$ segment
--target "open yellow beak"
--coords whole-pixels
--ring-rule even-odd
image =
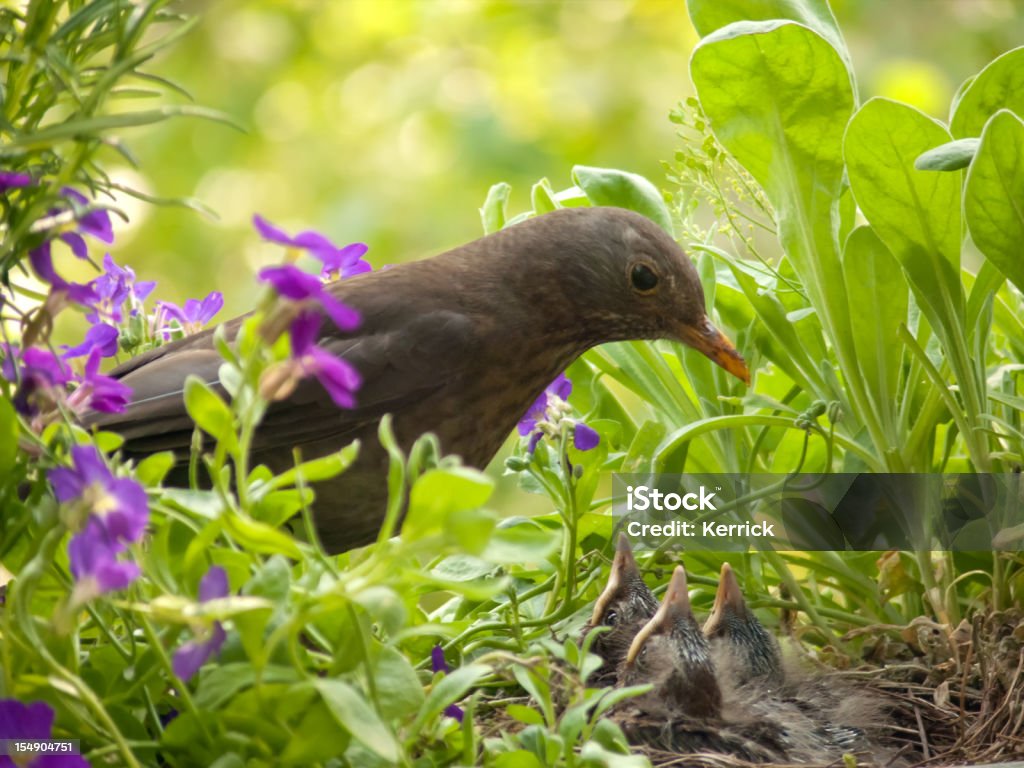
[[[700,352],[725,370],[750,385],[750,375],[747,365],[732,343],[705,315],[697,325],[682,324],[676,327],[676,334],[681,341]]]

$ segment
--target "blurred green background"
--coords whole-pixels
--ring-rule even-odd
[[[666,115],[677,101],[689,95],[688,59],[696,38],[681,0],[291,0],[287,1],[219,0],[183,5],[201,18],[198,28],[150,68],[186,87],[198,103],[222,110],[248,129],[245,134],[199,120],[179,120],[125,136],[140,161],[141,174],[125,169],[131,181],[160,196],[196,196],[219,213],[215,222],[187,210],[131,205],[132,226],[121,226],[115,256],[148,278],[160,279],[158,297],[178,301],[220,287],[226,294],[226,317],[246,310],[256,294],[250,274],[281,254],[256,240],[248,222],[255,211],[290,229],[314,227],[341,242],[365,241],[375,266],[428,256],[482,234],[476,211],[492,182],[511,181],[515,211],[528,207],[529,185],[546,175],[556,189],[565,187],[573,164],[622,167],[663,183],[662,161],[671,159],[677,139]],[[995,56],[1024,40],[1024,3],[1007,0],[847,0],[832,3],[854,55],[862,97],[881,94],[904,100],[942,118],[958,85]]]
[[[200,120],[178,120],[125,136],[140,162],[139,172],[122,167],[124,181],[159,196],[195,196],[219,213],[214,221],[187,210],[124,203],[133,221],[118,228],[117,261],[132,265],[143,279],[160,280],[155,297],[179,302],[219,287],[226,296],[224,319],[247,310],[256,296],[255,270],[280,258],[281,250],[259,242],[249,223],[255,211],[291,231],[314,227],[340,242],[365,241],[374,267],[431,255],[482,234],[477,210],[491,184],[502,180],[513,184],[512,211],[529,207],[529,186],[546,175],[557,190],[568,185],[570,168],[576,163],[624,168],[664,185],[663,161],[670,161],[679,140],[666,116],[675,103],[691,94],[687,63],[696,39],[682,0],[303,0],[219,0],[182,6],[201,18],[198,28],[150,69],[185,86],[197,103],[221,110],[248,129],[245,134]],[[956,87],[994,57],[1024,40],[1024,4],[1015,0],[844,0],[832,3],[852,51],[862,97],[891,95],[944,119]],[[519,494],[515,511],[529,510]]]

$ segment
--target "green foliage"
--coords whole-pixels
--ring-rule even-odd
[[[575,392],[531,452],[522,440],[504,466],[525,491],[538,495],[543,513],[531,518],[499,514],[492,477],[443,456],[429,434],[403,455],[385,417],[379,435],[391,458],[389,509],[377,543],[332,559],[319,546],[310,508],[313,484],[349,470],[357,444],[278,473],[251,464],[253,439],[289,355],[276,306],[268,296],[232,337],[218,333],[219,380],[187,379],[183,396],[196,427],[187,488],[165,487],[175,457],[161,452],[134,464],[119,456],[120,436],[84,431],[63,411],[32,419],[14,407],[17,382],[4,381],[0,409],[0,561],[11,576],[0,612],[0,698],[43,699],[57,711],[55,736],[78,738],[92,764],[191,766],[335,765],[642,766],[609,714],[616,703],[645,689],[594,689],[587,682],[599,662],[576,638],[603,581],[613,536],[607,473],[1009,470],[1024,462],[1020,355],[1024,352],[1019,244],[1023,234],[1019,49],[999,58],[961,89],[949,127],[894,99],[860,99],[843,36],[824,1],[690,0],[689,12],[702,39],[690,64],[698,95],[672,113],[686,138],[669,169],[670,192],[632,171],[576,165],[565,190],[543,178],[530,189],[530,210],[510,216],[511,185],[494,184],[479,213],[487,233],[562,206],[619,205],[638,211],[689,241],[715,321],[728,329],[756,373],[750,390],[695,352],[668,342],[614,344],[593,350],[569,369]],[[141,67],[189,26],[161,4],[35,1],[24,12],[0,11],[10,55],[2,61],[7,162],[39,183],[2,196],[5,275],[32,249],[83,218],[93,204],[47,219],[63,185],[76,183],[94,192],[121,190],[104,172],[105,148],[125,152],[111,131],[197,110],[165,107],[134,112],[112,107],[115,99],[150,97],[140,83],[177,90]],[[864,553],[752,551],[728,555],[765,620],[783,608],[822,655],[855,655],[861,641],[840,638],[851,628],[903,624],[924,613],[954,625],[966,612],[1020,603],[1021,558],[1008,553]],[[141,484],[149,502],[149,535],[119,553],[141,573],[129,588],[92,595],[70,571],[68,542],[88,524],[95,498],[57,503],[49,480],[80,445],[97,445],[115,477]],[[693,552],[687,558],[697,611],[707,610],[723,553]],[[194,677],[180,676],[173,660],[186,644],[204,641],[222,629],[226,642]],[[228,595],[199,600],[199,584],[215,565],[228,575]],[[37,304],[27,314],[23,340],[48,341],[49,325]],[[596,449],[577,451],[572,436],[582,418],[602,437]],[[658,551],[639,556],[644,571],[663,574],[674,561]],[[137,351],[162,341],[142,325],[128,346]]]

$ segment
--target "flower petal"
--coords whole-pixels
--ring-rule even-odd
[[[282,230],[278,228],[261,216],[257,214],[253,216],[253,222],[254,226],[261,236],[266,240],[290,247],[294,245],[294,241]]]
[[[228,578],[225,569],[219,566],[212,566],[202,578],[199,584],[198,593],[200,602],[205,602],[213,599],[226,597],[229,593],[229,587]]]
[[[574,446],[581,451],[588,451],[596,447],[600,442],[600,435],[593,429],[582,422],[577,422],[574,427]]]
[[[24,703],[15,699],[1,699],[0,704],[0,739],[7,739],[48,740],[51,736],[54,717],[54,710],[44,702],[40,701]]]
[[[310,372],[314,374],[328,393],[336,405],[343,408],[353,408],[355,404],[354,391],[361,385],[361,378],[356,370],[350,365],[344,361],[319,348],[314,348],[308,353],[314,362]]]

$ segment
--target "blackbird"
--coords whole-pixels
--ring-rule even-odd
[[[719,667],[728,669],[740,684],[756,678],[768,686],[779,686],[784,680],[784,671],[780,648],[777,641],[765,628],[747,606],[735,574],[728,563],[723,563],[712,613],[704,624],[703,631],[710,642]]]
[[[584,637],[595,627],[609,627],[608,631],[595,638],[590,649],[603,659],[603,664],[590,679],[591,684],[597,686],[612,685],[615,681],[618,668],[636,634],[658,610],[658,600],[643,580],[626,536],[620,533],[606,587],[595,603],[591,618],[583,632]]]
[[[691,611],[685,571],[681,565],[675,569],[663,601],[655,616],[636,634],[620,671],[620,682],[625,685],[652,684],[654,690],[630,701],[615,714],[629,740],[673,752],[708,752],[728,754],[750,762],[834,762],[847,751],[873,751],[861,732],[831,721],[824,713],[809,711],[801,703],[777,694],[756,677],[741,683],[729,676],[722,676],[716,666],[710,647]]]
[[[608,341],[671,338],[697,349],[726,370],[749,383],[748,367],[729,341],[707,318],[703,290],[691,260],[665,231],[645,217],[621,208],[566,208],[538,216],[439,255],[329,284],[329,294],[362,314],[359,330],[344,333],[325,318],[318,345],[354,366],[363,378],[354,409],[339,409],[316,379],[304,379],[286,400],[271,404],[253,439],[253,460],[277,473],[293,467],[296,447],[304,459],[325,456],[360,438],[363,447],[353,468],[336,478],[315,484],[314,516],[324,548],[333,553],[371,542],[376,536],[385,511],[388,456],[375,437],[381,416],[392,413],[398,444],[407,450],[422,433],[435,432],[445,453],[459,455],[467,465],[484,468],[543,389],[585,350]],[[121,433],[128,458],[172,449],[180,462],[168,482],[184,483],[194,426],[185,410],[182,394],[186,377],[192,373],[217,388],[220,359],[209,330],[162,346],[125,363],[110,374],[133,388],[133,400],[123,414],[89,414],[84,422]],[[241,318],[225,324],[229,339],[237,331]]]

